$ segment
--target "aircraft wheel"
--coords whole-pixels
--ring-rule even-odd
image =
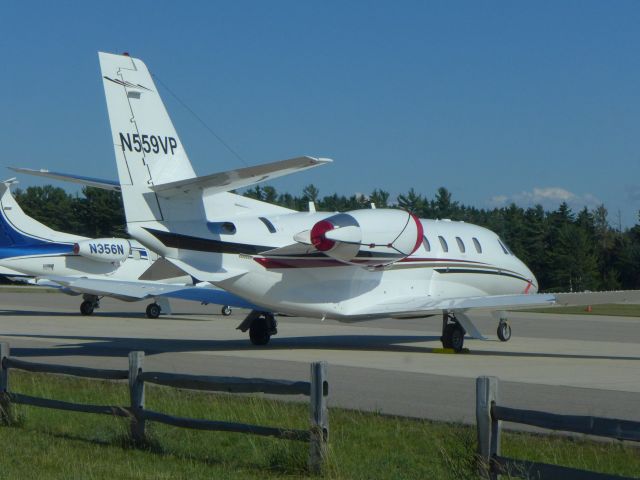
[[[251,344],[259,346],[266,345],[269,341],[271,335],[269,331],[269,326],[267,318],[263,314],[253,321],[249,329],[249,333]]]
[[[500,321],[498,327],[497,331],[497,335],[500,341],[504,342],[508,341],[511,337],[512,332],[511,329],[510,325],[505,321]]]
[[[161,307],[156,303],[152,303],[147,306],[146,311],[146,315],[148,318],[153,319],[158,318],[161,312]]]
[[[83,301],[80,306],[80,311],[82,315],[87,315],[85,316],[91,315],[94,311],[94,302],[88,301]]]
[[[232,311],[231,307],[227,305],[224,305],[221,310],[221,312],[223,316],[227,316],[231,315]]]
[[[455,323],[451,323],[445,326],[441,340],[444,348],[450,348],[457,352],[462,351],[464,343],[464,337],[465,333],[462,327]]]

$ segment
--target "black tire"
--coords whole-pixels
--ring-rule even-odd
[[[154,319],[159,317],[161,312],[161,307],[156,303],[152,303],[147,306],[146,311],[146,316],[151,319]]]
[[[222,307],[221,312],[223,316],[230,316],[232,312],[231,306],[225,305],[223,306]]]
[[[94,303],[90,301],[83,301],[80,306],[80,311],[82,315],[87,315],[85,316],[91,315],[94,311]]]
[[[267,319],[263,314],[253,321],[249,329],[250,340],[253,345],[260,346],[268,344],[271,336],[269,332],[269,324]]]
[[[460,325],[454,323],[450,323],[444,328],[443,335],[441,338],[442,343],[444,348],[448,348],[452,349],[457,352],[462,351],[464,343],[464,337],[465,333],[463,329]]]
[[[510,325],[506,322],[500,322],[497,329],[497,335],[500,341],[505,342],[509,341],[510,337],[511,339],[511,334],[512,334]]]

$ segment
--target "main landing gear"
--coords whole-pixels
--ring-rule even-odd
[[[458,321],[453,313],[443,312],[443,321],[441,341],[444,348],[452,349],[456,352],[459,352],[463,350],[464,338],[466,332]]]
[[[99,303],[100,297],[90,294],[83,294],[83,301],[80,306],[80,310],[81,314],[87,316],[92,315],[95,309],[100,307]]]
[[[221,309],[221,312],[223,316],[230,316],[232,312],[232,308],[231,307],[227,305],[223,305]]]
[[[269,312],[264,312],[253,310],[247,316],[241,324],[236,328],[244,332],[249,331],[250,342],[254,345],[262,346],[267,344],[272,336],[277,334],[277,322],[273,314]]]
[[[162,309],[161,308],[159,304],[154,302],[154,303],[149,304],[146,308],[146,316],[151,319],[155,319],[159,317]]]

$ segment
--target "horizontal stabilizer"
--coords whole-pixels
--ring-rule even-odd
[[[150,189],[164,196],[171,196],[199,189],[214,193],[225,192],[259,183],[329,163],[333,160],[304,156],[291,159],[254,166],[178,181],[155,185]]]
[[[28,174],[34,176],[38,176],[72,183],[76,183],[107,190],[120,191],[121,189],[120,185],[117,181],[106,180],[83,176],[54,172],[44,169],[37,170],[33,169],[14,167],[7,167],[16,172]]]

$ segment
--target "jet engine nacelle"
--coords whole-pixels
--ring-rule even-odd
[[[127,259],[130,254],[131,250],[130,242],[126,239],[112,238],[101,238],[97,239],[84,240],[74,244],[73,253],[100,262],[121,262]]]
[[[419,219],[410,213],[405,211],[392,209],[369,209],[358,210],[337,214],[317,222],[310,231],[310,240],[316,249],[340,261],[352,264],[372,266],[380,266],[393,263],[407,257],[417,250],[422,241],[423,233],[423,226]]]

